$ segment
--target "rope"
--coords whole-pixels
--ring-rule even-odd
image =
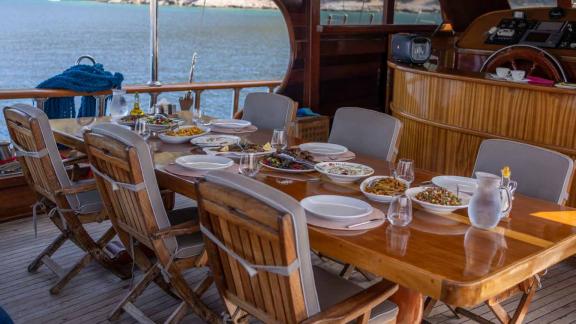
[[[133,184],[121,182],[119,182],[113,179],[104,173],[100,171],[95,167],[92,165],[90,165],[91,171],[105,180],[105,181],[109,182],[112,186],[113,191],[116,191],[120,189],[120,188],[129,190],[134,192],[138,192],[147,188],[144,182],[139,183],[137,184]]]
[[[49,153],[47,149],[45,148],[39,151],[28,151],[23,148],[17,144],[16,143],[12,143],[12,144],[16,151],[16,157],[27,157],[40,159],[48,155]]]

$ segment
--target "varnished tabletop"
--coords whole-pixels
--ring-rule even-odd
[[[340,233],[310,226],[309,233],[312,248],[323,254],[360,267],[419,293],[441,300],[455,306],[473,306],[531,277],[576,253],[576,210],[551,203],[516,195],[510,221],[500,223],[498,227],[489,231],[479,230],[471,227],[465,210],[446,215],[437,215],[423,211],[415,205],[413,222],[406,228],[398,228],[387,224],[370,231]],[[324,178],[318,182],[295,181],[284,185],[275,178],[266,177],[261,174],[258,179],[300,200],[308,196],[322,194],[342,195],[363,199],[358,183],[347,185],[333,183]],[[176,157],[190,153],[194,148],[190,145],[169,145],[152,141],[159,185],[190,197],[195,198],[193,181],[161,170],[161,166],[172,162]],[[81,127],[73,120],[52,120],[51,124],[57,141],[82,150],[83,143],[77,132]],[[389,173],[389,163],[360,155],[355,161],[374,167],[377,175]],[[270,132],[259,131],[246,136],[249,140],[262,143],[269,140]],[[417,169],[415,183],[430,179],[433,174]],[[384,204],[372,204],[377,208],[387,210]],[[187,113],[184,118],[189,120]]]

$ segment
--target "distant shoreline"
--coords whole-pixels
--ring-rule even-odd
[[[206,7],[211,8],[225,8],[248,9],[278,10],[278,8],[272,0],[206,0]],[[322,9],[332,11],[382,11],[381,2],[372,0],[365,3],[357,2],[347,3],[344,9],[340,1],[335,1],[324,4]],[[159,0],[159,5],[164,6],[199,7],[204,7],[204,0]],[[440,9],[435,7],[417,8],[409,4],[399,4],[396,10],[404,12],[409,12],[414,13],[423,12],[428,13],[437,11]],[[104,3],[121,4],[147,5],[149,0],[90,0]]]

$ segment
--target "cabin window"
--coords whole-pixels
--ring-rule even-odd
[[[509,0],[510,5],[513,9],[517,8],[536,7],[555,7],[557,4],[557,0]]]
[[[414,24],[437,25],[442,23],[442,18],[439,0],[395,0],[394,24]]]
[[[382,24],[383,18],[384,1],[371,1],[365,0],[361,1],[355,0],[343,0],[339,1],[329,0],[321,0],[320,6],[321,12],[321,24],[326,25],[375,25]]]

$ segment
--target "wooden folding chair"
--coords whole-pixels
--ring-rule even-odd
[[[95,182],[90,180],[74,182],[70,180],[55,143],[46,114],[41,110],[31,106],[20,104],[4,108],[4,114],[9,132],[25,177],[29,185],[37,195],[38,202],[33,206],[34,227],[36,224],[37,210],[47,213],[54,224],[61,232],[59,236],[35,258],[28,268],[28,272],[36,272],[40,266],[45,265],[59,277],[58,282],[49,290],[53,294],[58,294],[64,286],[86,266],[93,260],[104,266],[123,279],[129,278],[129,273],[122,266],[114,263],[104,251],[104,247],[115,235],[113,228],[109,228],[97,241],[93,240],[83,225],[88,223],[101,222],[108,218],[102,208]],[[85,252],[82,258],[74,264],[71,269],[64,269],[53,260],[52,256],[68,239]]]
[[[395,323],[398,306],[386,300],[397,290],[397,285],[384,280],[365,290],[354,284],[318,267],[312,267],[305,214],[298,202],[283,193],[255,180],[231,173],[217,171],[207,174],[206,181],[198,184],[201,227],[208,254],[208,258],[215,282],[227,308],[231,322],[244,321],[250,315],[266,323],[347,323],[354,321],[365,323],[372,319],[380,323]]]
[[[188,308],[201,318],[209,322],[218,322],[222,320],[199,299],[212,283],[212,277],[208,276],[193,290],[183,277],[183,272],[189,269],[205,266],[206,259],[202,237],[199,231],[196,208],[191,208],[167,212],[164,207],[156,179],[153,162],[147,143],[134,132],[112,124],[102,124],[83,134],[90,162],[104,203],[109,213],[111,221],[123,243],[136,263],[145,273],[110,315],[110,320],[117,320],[124,311],[140,322],[147,323],[152,322],[143,312],[134,305],[135,301],[152,282],[156,283],[169,294],[183,300],[166,321],[170,323],[178,322],[185,316]],[[145,249],[153,251],[154,257],[150,258],[146,256]]]

